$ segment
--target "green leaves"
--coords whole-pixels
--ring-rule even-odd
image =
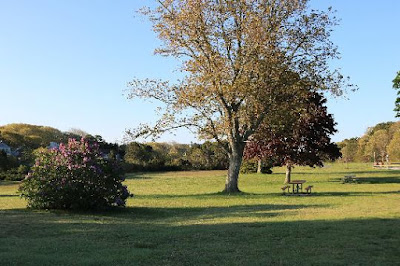
[[[398,73],[397,71],[397,76],[395,78],[392,82],[393,82],[393,88],[398,90],[399,89],[400,89],[400,70]],[[397,96],[395,103],[395,107],[394,111],[396,112],[396,117],[400,117],[400,97],[398,97]],[[399,96],[400,96],[400,91],[398,91],[397,94]]]

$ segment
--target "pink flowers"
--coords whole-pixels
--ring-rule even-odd
[[[35,164],[20,189],[21,193],[28,201],[28,205],[35,208],[58,209],[89,209],[100,208],[110,206],[124,206],[129,193],[126,187],[122,185],[123,176],[118,166],[102,157],[97,143],[92,144],[85,140],[77,141],[71,138],[66,145],[61,143],[58,150],[44,150],[39,153]]]

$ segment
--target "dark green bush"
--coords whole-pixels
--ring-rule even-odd
[[[0,180],[16,181],[20,181],[24,179],[27,174],[29,170],[29,168],[28,167],[24,165],[20,165],[19,167],[15,168],[5,171],[0,172]]]
[[[258,160],[254,158],[254,159],[243,160],[240,170],[240,173],[246,174],[249,173],[257,173],[258,164]],[[261,169],[261,173],[266,174],[271,174],[272,172],[271,167],[272,169],[272,163],[269,161],[265,162],[264,160],[262,163]]]
[[[249,173],[256,173],[257,171],[257,167],[258,163],[256,159],[251,159],[247,160],[243,160],[242,163],[240,170],[240,173],[246,174]]]

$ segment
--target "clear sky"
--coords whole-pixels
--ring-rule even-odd
[[[141,123],[155,121],[155,103],[127,100],[123,93],[127,88],[126,83],[135,77],[146,78],[176,79],[179,75],[176,69],[178,64],[175,60],[153,55],[153,50],[160,44],[147,21],[134,12],[143,5],[152,4],[152,0],[86,0],[0,0],[0,125],[12,123],[25,123],[52,126],[64,131],[76,127],[92,134],[100,134],[109,142],[122,141],[126,128],[132,128]],[[362,135],[368,127],[380,122],[395,121],[393,109],[396,95],[391,82],[400,68],[400,21],[398,15],[400,4],[398,0],[365,1],[333,0],[313,0],[310,7],[322,9],[332,5],[341,21],[332,38],[341,51],[342,59],[334,63],[360,87],[356,93],[347,93],[347,98],[328,98],[328,111],[334,115],[340,131],[332,138],[336,141]],[[190,132],[178,132],[177,135],[166,135],[160,140],[187,143],[197,140]]]

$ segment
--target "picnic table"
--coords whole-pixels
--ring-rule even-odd
[[[302,185],[307,181],[305,180],[291,180],[291,181],[287,183],[292,184],[292,193],[295,194],[299,194],[299,189],[301,193],[302,191]]]

